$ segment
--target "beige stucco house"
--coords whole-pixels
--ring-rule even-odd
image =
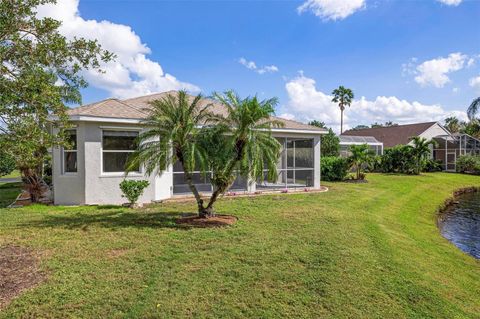
[[[99,204],[120,204],[125,202],[118,185],[124,178],[149,180],[150,184],[139,201],[144,204],[177,196],[184,196],[189,193],[182,171],[178,165],[173,165],[161,174],[147,176],[142,167],[125,177],[124,166],[129,155],[134,149],[134,140],[143,128],[141,124],[147,113],[145,109],[149,107],[148,102],[174,92],[167,92],[123,100],[117,99],[109,99],[72,109],[68,113],[74,126],[70,132],[73,149],[54,148],[53,153],[53,187],[55,204],[70,205]],[[278,163],[278,180],[274,183],[264,181],[260,182],[238,178],[230,191],[250,193],[261,190],[276,190],[309,188],[320,189],[320,137],[326,130],[293,121],[277,118],[284,123],[284,127],[271,130],[274,136],[279,140],[283,147]],[[195,176],[195,182],[202,193],[211,192],[212,187],[208,178],[197,172]],[[220,114],[225,113],[225,109],[221,104],[213,103],[212,111]],[[203,100],[202,105],[213,102],[209,100]]]

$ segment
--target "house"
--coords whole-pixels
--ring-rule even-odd
[[[177,92],[173,91],[128,99],[109,99],[69,110],[68,114],[73,125],[69,135],[74,149],[55,148],[52,153],[53,163],[53,187],[55,204],[70,205],[99,204],[120,204],[125,202],[118,185],[124,178],[149,180],[150,184],[138,201],[142,203],[152,202],[190,193],[181,168],[178,164],[173,165],[160,175],[147,176],[141,166],[137,172],[131,172],[126,178],[124,168],[128,156],[135,150],[135,139],[143,129],[141,123],[147,115],[148,102]],[[283,123],[285,127],[272,129],[272,133],[282,145],[282,151],[278,163],[278,178],[277,182],[254,181],[237,178],[231,190],[252,193],[259,190],[277,190],[301,188],[320,189],[320,137],[326,130],[286,119],[275,118]],[[212,186],[209,182],[209,175],[205,176],[199,172],[194,172],[194,180],[200,192],[207,193],[212,192]],[[213,104],[211,111],[217,114],[226,114],[226,107],[216,102],[205,99],[199,105]]]
[[[456,133],[452,134],[438,122],[427,122],[425,123],[420,123],[385,127],[371,128],[352,130],[345,131],[342,136],[346,137],[363,136],[370,136],[382,143],[384,148],[390,148],[399,145],[404,145],[411,144],[411,138],[417,136],[436,141],[436,145],[431,148],[431,158],[438,161],[442,166],[445,171],[456,171],[456,161],[459,156],[469,154],[480,154],[480,140],[465,134]]]
[[[372,151],[373,151],[375,155],[382,155],[384,147],[382,142],[378,141],[375,137],[371,136],[355,136],[339,135],[340,152],[340,156],[347,157],[351,155],[350,148],[353,145],[358,145],[367,144]]]

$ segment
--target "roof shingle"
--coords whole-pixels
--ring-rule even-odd
[[[408,144],[413,136],[419,136],[419,135],[438,122],[427,122],[425,123],[421,123],[402,125],[388,127],[370,128],[366,129],[350,130],[345,131],[342,135],[351,136],[372,136],[378,140],[378,141],[383,142],[385,148],[391,147],[402,144]]]
[[[75,108],[69,110],[68,113],[71,116],[83,116],[100,117],[126,119],[136,119],[140,120],[145,118],[148,114],[148,110],[150,106],[149,102],[166,97],[169,94],[176,94],[176,91],[169,91],[167,92],[159,93],[122,100],[116,99],[109,99]],[[284,123],[284,129],[299,130],[308,130],[312,131],[325,132],[325,129],[320,128],[295,121],[276,117],[271,117],[274,119]],[[218,115],[227,115],[227,110],[222,104],[207,98],[203,98],[200,104],[201,108],[211,103],[211,112]],[[189,97],[192,99],[195,97],[191,96]]]

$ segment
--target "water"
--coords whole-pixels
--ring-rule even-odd
[[[460,196],[456,199],[459,203],[455,205],[441,216],[439,226],[442,235],[463,251],[473,256],[478,259],[480,259],[480,192],[473,193],[468,193]]]

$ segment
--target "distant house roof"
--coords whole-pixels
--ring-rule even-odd
[[[149,102],[166,97],[169,94],[176,94],[176,91],[171,91],[122,100],[113,98],[71,109],[67,112],[71,116],[96,117],[116,119],[125,119],[142,120],[148,116],[148,109],[151,107]],[[327,130],[295,121],[276,117],[272,118],[283,123],[284,127],[281,129],[294,130],[299,130],[318,131],[319,133],[326,132]],[[227,115],[227,110],[224,105],[204,97],[200,103],[200,107],[204,107],[209,104],[211,104],[210,112],[220,115]],[[190,100],[195,97],[190,96]]]
[[[427,122],[425,123],[420,123],[387,127],[371,128],[345,131],[342,135],[349,136],[371,136],[383,143],[385,148],[391,147],[402,144],[408,144],[412,137],[421,135],[424,132],[429,128],[436,124],[438,122]]]
[[[362,144],[379,145],[383,144],[382,142],[378,141],[375,137],[371,136],[351,136],[341,135],[339,136],[340,140],[340,144]]]

